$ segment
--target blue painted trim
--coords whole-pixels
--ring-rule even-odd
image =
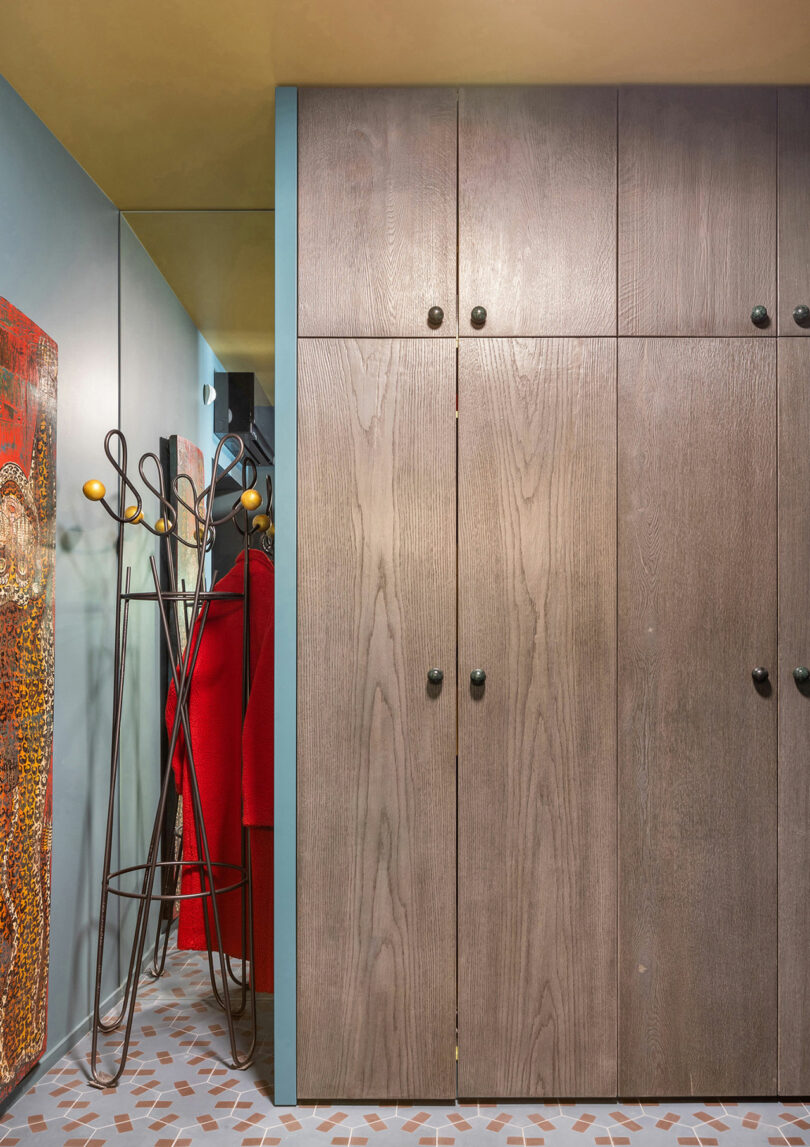
[[[278,1105],[294,1105],[297,1099],[296,1058],[296,872],[297,564],[297,89],[293,87],[276,88],[275,179],[275,590],[275,760],[274,995],[274,1037],[275,1071],[274,1102]]]

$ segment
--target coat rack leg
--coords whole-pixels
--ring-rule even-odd
[[[118,1067],[108,1077],[99,1072],[97,1049],[98,1025],[98,1010],[94,1010],[93,1032],[91,1050],[91,1071],[93,1083],[97,1086],[106,1088],[117,1085],[125,1068],[128,1056],[139,979],[148,927],[149,907],[152,902],[155,874],[157,869],[159,841],[171,777],[171,767],[164,769],[160,798],[154,820],[141,892],[135,895],[139,902],[130,968],[131,979],[126,1011],[126,1024]],[[170,763],[177,739],[179,722],[175,722],[168,758]]]
[[[131,979],[131,970],[127,980],[121,1012],[113,1021],[105,1024],[100,1017],[103,965],[109,895],[109,881],[120,753],[120,740],[126,657],[129,604],[127,600],[124,605],[122,622],[119,608],[116,613],[116,640],[114,674],[114,710],[111,752],[110,781],[100,900],[94,997],[94,1020],[91,1055],[95,1057],[99,1030],[106,1034],[120,1025],[126,1006]],[[122,542],[119,536],[119,589],[122,557]],[[129,590],[131,572],[128,567],[126,574],[126,592]]]

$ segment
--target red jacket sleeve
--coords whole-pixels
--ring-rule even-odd
[[[253,827],[272,827],[274,803],[274,566],[261,551],[251,551],[251,641],[261,640],[258,650],[251,649],[252,673],[251,688],[243,728],[243,824]]]

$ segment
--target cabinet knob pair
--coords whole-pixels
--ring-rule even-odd
[[[797,684],[804,684],[810,680],[810,669],[804,666],[799,666],[793,669],[793,677]],[[769,679],[769,672],[767,668],[757,666],[752,671],[752,677],[756,684],[765,684]]]
[[[431,328],[435,329],[441,326],[444,318],[444,313],[442,307],[435,305],[430,307],[427,317],[428,324]],[[480,327],[484,325],[487,315],[486,309],[482,306],[475,306],[471,312],[471,321],[473,326]]]
[[[443,671],[439,668],[432,668],[428,670],[427,678],[430,684],[435,685],[441,684],[443,680]],[[482,686],[486,679],[486,672],[482,669],[473,669],[470,675],[471,683],[475,686]]]
[[[759,327],[764,327],[768,325],[769,321],[769,317],[767,309],[764,305],[757,305],[752,309],[751,316],[751,320],[753,324]],[[800,304],[795,306],[792,313],[793,318],[797,325],[806,326],[810,320],[810,307],[804,304]]]

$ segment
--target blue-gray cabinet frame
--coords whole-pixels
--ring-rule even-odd
[[[278,1105],[293,1105],[297,1099],[296,1072],[296,767],[297,673],[297,89],[293,87],[276,88],[275,183],[275,661],[274,974],[274,1102]]]

